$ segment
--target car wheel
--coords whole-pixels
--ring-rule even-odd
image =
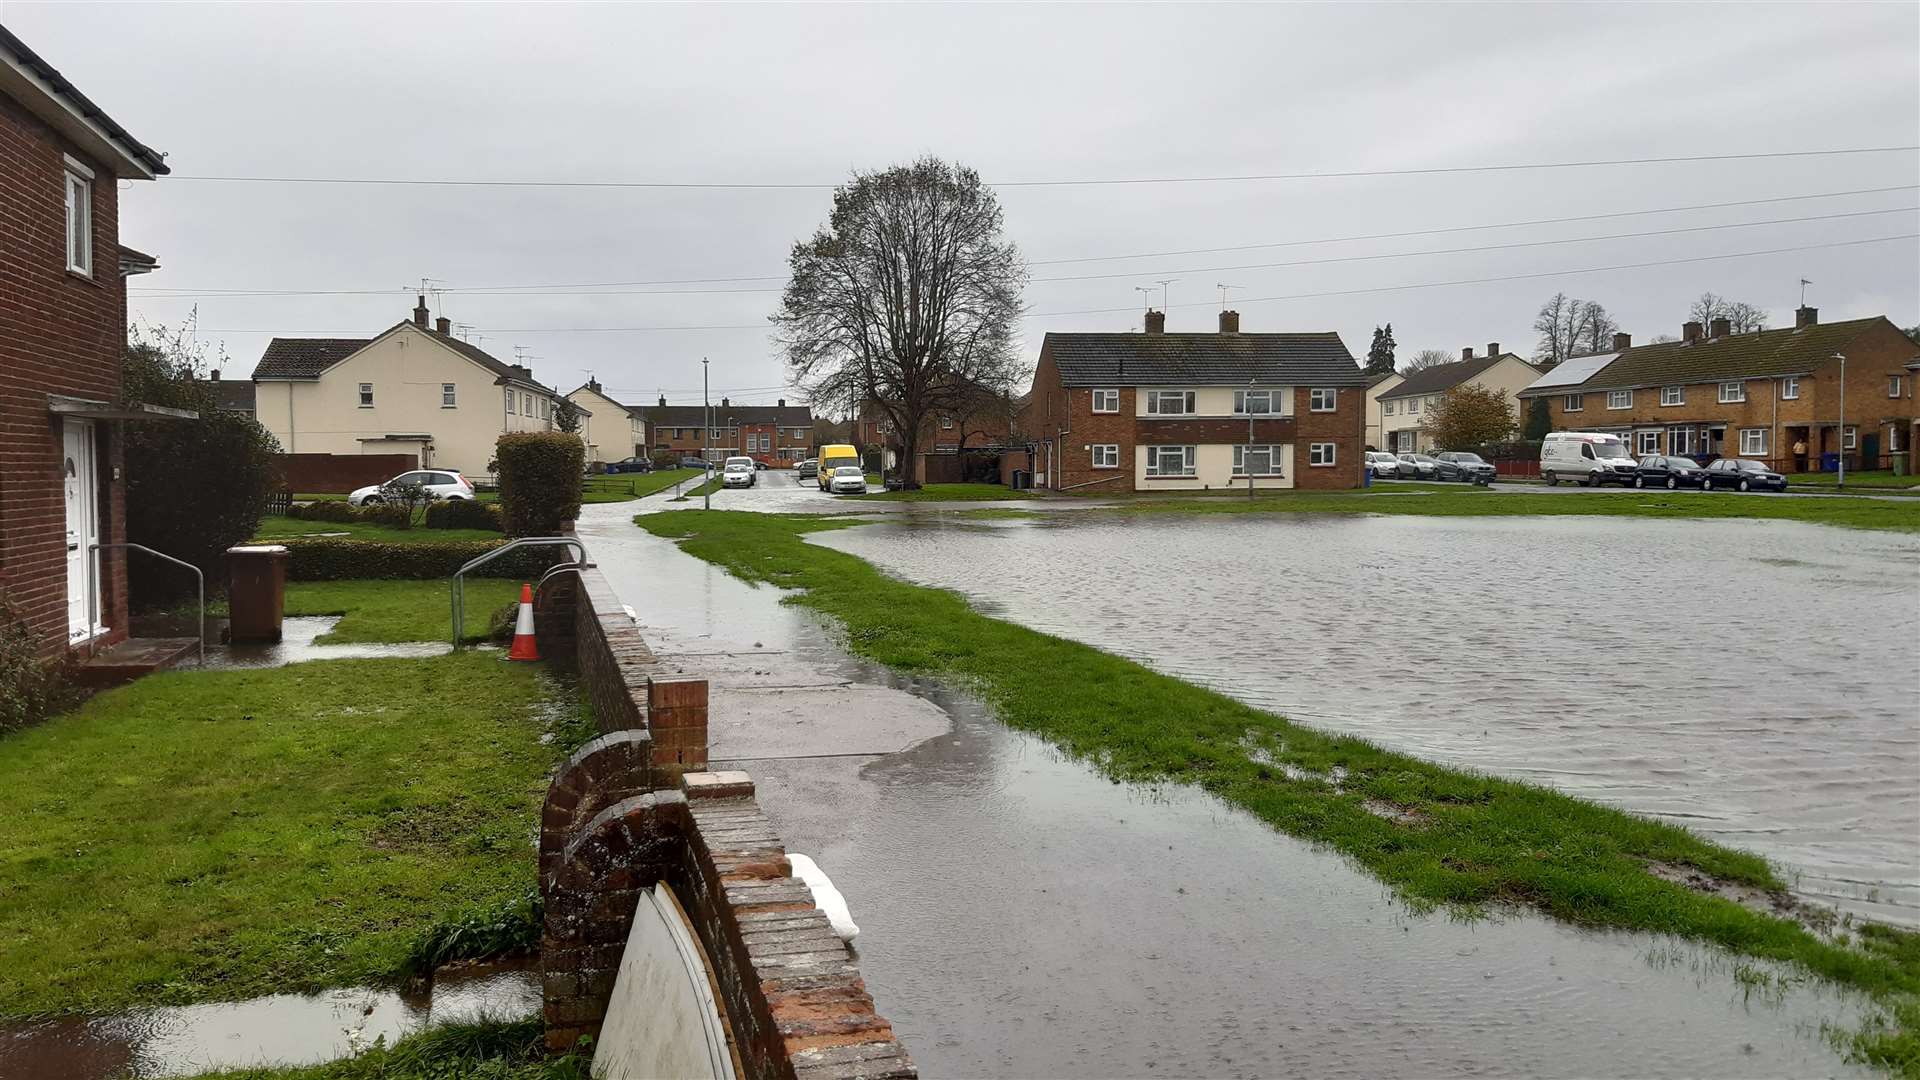
[[[370,496],[364,498],[359,505],[363,506],[376,505],[381,504],[382,500],[379,496]]]
[[[1743,478],[1738,484],[1738,489],[1742,492],[1749,492],[1751,489],[1751,485],[1749,481]]]
[[[1583,486],[1598,488],[1601,484],[1601,479],[1597,472],[1590,472],[1583,482]]]
[[[1670,476],[1666,480],[1665,485],[1668,490],[1675,490],[1678,485],[1677,481],[1674,477]]]
[[[1559,482],[1557,475],[1551,471],[1545,472],[1545,480],[1548,486],[1556,486]]]
[[[1643,477],[1636,475],[1633,481],[1633,486],[1637,489],[1644,488],[1645,485]]]

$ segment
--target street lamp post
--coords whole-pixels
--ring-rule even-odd
[[[1846,355],[1836,353],[1833,358],[1839,361],[1840,382],[1839,391],[1839,426],[1838,431],[1839,449],[1837,489],[1844,490],[1846,466],[1845,379],[1846,365]]]
[[[708,358],[703,358],[703,429],[702,441],[705,464],[705,478],[703,482],[703,510],[711,510],[711,482],[713,477],[711,447],[712,418],[710,401],[708,397]]]
[[[1252,470],[1252,456],[1254,433],[1254,417],[1251,399],[1256,380],[1250,378],[1247,393],[1243,403],[1247,413],[1248,425],[1247,442],[1243,457],[1243,467],[1247,472],[1249,501],[1255,498],[1254,481]]]

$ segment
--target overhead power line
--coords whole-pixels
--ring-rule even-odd
[[[1236,299],[1235,304],[1243,304],[1457,286],[1569,276],[1754,257],[1920,239],[1920,232],[1886,236],[1632,263],[1475,278],[1425,282]],[[766,330],[766,323],[757,324],[601,327],[478,328],[483,332],[497,335],[549,333],[623,333],[733,330]],[[1024,317],[1033,318],[1136,312],[1138,308],[1131,305],[1124,307],[1024,313]],[[202,333],[241,334],[324,334],[343,333],[337,330],[235,329],[202,329]],[[1214,307],[1210,300],[1170,306],[1177,307]]]
[[[1050,187],[1179,184],[1338,179],[1547,170],[1751,160],[1809,158],[1920,151],[1917,145],[1710,154],[1365,170],[1331,170],[1265,174],[1164,177],[1033,179],[989,181],[995,187]],[[841,186],[830,182],[719,182],[616,180],[511,180],[459,178],[403,178],[173,174],[169,182],[274,183],[304,184],[526,188],[747,190],[823,190]]]

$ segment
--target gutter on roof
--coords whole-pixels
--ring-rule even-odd
[[[56,69],[4,27],[0,28],[0,86],[18,95],[18,89],[25,86],[59,107],[60,114],[41,117],[79,143],[96,142],[140,178],[151,179],[170,173],[163,154],[143,144],[96,105]],[[22,104],[32,106],[23,97]]]

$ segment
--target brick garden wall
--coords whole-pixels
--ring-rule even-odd
[[[413,454],[342,455],[310,453],[276,455],[276,461],[285,488],[298,493],[329,493],[344,494],[361,487],[383,483],[399,474],[419,467],[418,456]]]

